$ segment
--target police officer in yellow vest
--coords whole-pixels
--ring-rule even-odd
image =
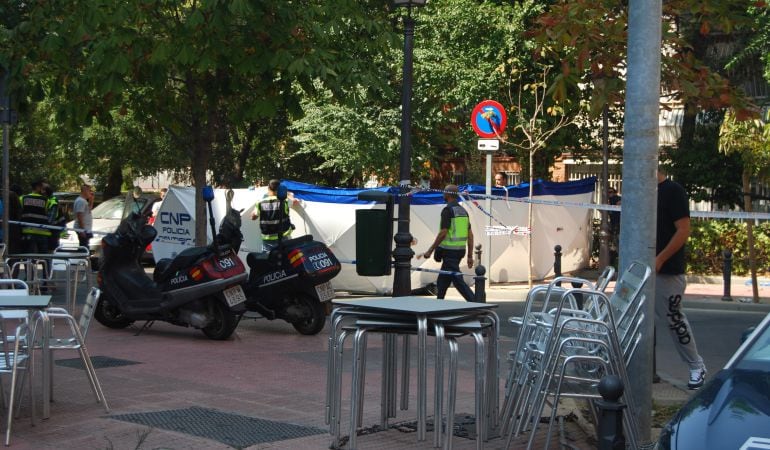
[[[468,214],[458,201],[458,186],[451,184],[444,188],[444,198],[447,203],[441,214],[440,230],[428,251],[423,256],[428,259],[435,250],[436,254],[435,260],[442,262],[441,271],[460,272],[460,263],[465,255],[467,246],[467,263],[469,268],[473,267],[473,236]],[[443,299],[450,284],[453,284],[466,301],[471,302],[475,300],[473,292],[463,279],[463,275],[453,275],[439,274],[437,281],[437,299]]]
[[[289,208],[287,200],[280,200],[277,196],[280,181],[276,179],[271,179],[268,184],[268,192],[263,199],[256,204],[255,209],[251,216],[252,220],[260,219],[260,227],[262,235],[263,247],[262,251],[269,251],[277,247],[281,239],[286,239],[290,238],[294,227],[290,222],[289,213]]]
[[[44,183],[41,181],[36,181],[31,184],[32,188],[32,192],[20,197],[21,210],[20,221],[34,224],[49,225],[48,206],[48,199],[43,192]],[[49,241],[51,234],[51,230],[29,226],[22,226],[22,238],[24,251],[28,253],[49,253]]]

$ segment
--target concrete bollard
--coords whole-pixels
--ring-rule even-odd
[[[603,399],[595,402],[597,408],[598,418],[597,438],[599,450],[625,450],[625,438],[623,434],[623,410],[626,406],[617,400],[622,396],[624,389],[623,383],[617,375],[607,375],[599,381],[598,390]]]
[[[723,284],[724,288],[723,295],[721,299],[723,301],[732,301],[731,292],[731,282],[732,260],[732,252],[728,249],[723,250]]]

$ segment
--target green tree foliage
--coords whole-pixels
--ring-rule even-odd
[[[497,99],[511,106],[509,101],[512,77],[531,65],[524,32],[526,20],[540,8],[529,1],[515,2],[464,0],[433,0],[423,8],[413,10],[416,26],[414,42],[414,80],[412,102],[412,167],[415,180],[440,159],[451,157],[465,158],[472,167],[471,160],[479,157],[475,142],[476,138],[469,124],[471,112],[475,104],[484,99]],[[386,84],[375,88],[358,86],[353,91],[354,102],[340,103],[329,97],[313,98],[308,103],[305,116],[292,125],[303,159],[317,154],[324,161],[317,170],[335,170],[340,183],[359,184],[373,173],[386,182],[396,178],[400,151],[400,94],[402,86],[403,43],[401,23],[398,16],[406,13],[403,9],[390,15],[398,39],[392,51],[372,58]]]
[[[688,273],[717,275],[722,273],[723,261],[723,250],[730,250],[733,254],[733,274],[739,276],[745,276],[750,273],[749,250],[747,243],[747,228],[744,222],[728,220],[693,220],[691,224],[691,235],[687,245],[687,257]],[[764,273],[770,272],[770,223],[763,222],[753,228],[755,240],[756,259],[758,271]]]
[[[721,207],[730,207],[741,203],[741,165],[740,154],[725,154],[719,150],[719,130],[724,114],[720,111],[711,111],[702,113],[694,131],[693,139],[690,143],[680,142],[679,148],[667,148],[661,152],[660,160],[671,167],[670,171],[676,180],[684,185],[691,199],[695,201],[710,201]]]
[[[376,1],[341,0],[333,2],[307,1],[212,1],[144,0],[136,2],[116,2],[109,0],[72,1],[66,2],[33,2],[10,34],[16,77],[23,77],[34,98],[61,97],[56,114],[57,122],[70,129],[96,122],[107,125],[114,123],[114,110],[130,110],[149,130],[166,136],[180,158],[191,167],[194,186],[204,186],[213,156],[224,157],[237,136],[246,136],[249,124],[278,116],[284,110],[288,116],[300,114],[300,93],[314,93],[318,82],[335,94],[343,94],[343,88],[371,78],[364,61],[357,58],[375,50],[388,34],[382,22],[371,20],[386,8]],[[197,241],[202,242],[205,231],[204,208],[200,194],[196,197]]]
[[[627,18],[626,7],[617,2],[607,1],[561,1],[550,6],[548,10],[538,17],[530,33],[537,44],[539,54],[559,58],[561,65],[561,75],[555,79],[551,92],[556,100],[566,99],[574,93],[577,85],[581,83],[581,91],[587,100],[590,116],[597,117],[604,104],[620,106],[624,95],[624,78],[627,38],[626,34]],[[672,100],[704,109],[715,109],[731,106],[742,116],[751,113],[752,104],[738,87],[738,83],[727,78],[724,69],[727,59],[719,66],[706,64],[708,44],[718,37],[750,27],[745,2],[738,0],[712,0],[705,2],[689,0],[664,1],[663,27],[662,90]]]

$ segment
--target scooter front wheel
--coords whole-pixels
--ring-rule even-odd
[[[301,334],[306,335],[313,335],[317,334],[324,328],[326,321],[326,317],[325,310],[320,301],[306,294],[298,294],[294,300],[299,307],[303,308],[302,314],[303,318],[290,324]]]
[[[109,328],[116,329],[122,329],[127,327],[133,323],[133,321],[126,318],[117,306],[113,302],[109,294],[102,292],[101,297],[95,308],[94,317],[99,323]]]
[[[213,297],[209,298],[207,308],[210,321],[206,327],[202,328],[202,332],[209,338],[213,340],[226,340],[231,336],[238,324],[238,318],[223,301]]]

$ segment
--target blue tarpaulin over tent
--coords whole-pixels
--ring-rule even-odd
[[[344,204],[369,204],[369,201],[358,200],[358,194],[365,191],[373,191],[388,192],[395,196],[398,192],[398,187],[384,187],[371,189],[341,188],[323,187],[310,184],[287,180],[281,182],[296,198],[307,201]],[[572,195],[593,192],[596,180],[595,176],[580,180],[567,182],[552,182],[540,180],[535,180],[533,188],[533,195]],[[430,205],[443,204],[444,200],[441,191],[415,191],[411,196],[411,205]],[[502,197],[524,198],[529,196],[529,182],[505,188],[492,188],[492,195]],[[485,191],[485,186],[467,184],[458,186],[461,192],[466,191],[472,194],[484,195]]]

